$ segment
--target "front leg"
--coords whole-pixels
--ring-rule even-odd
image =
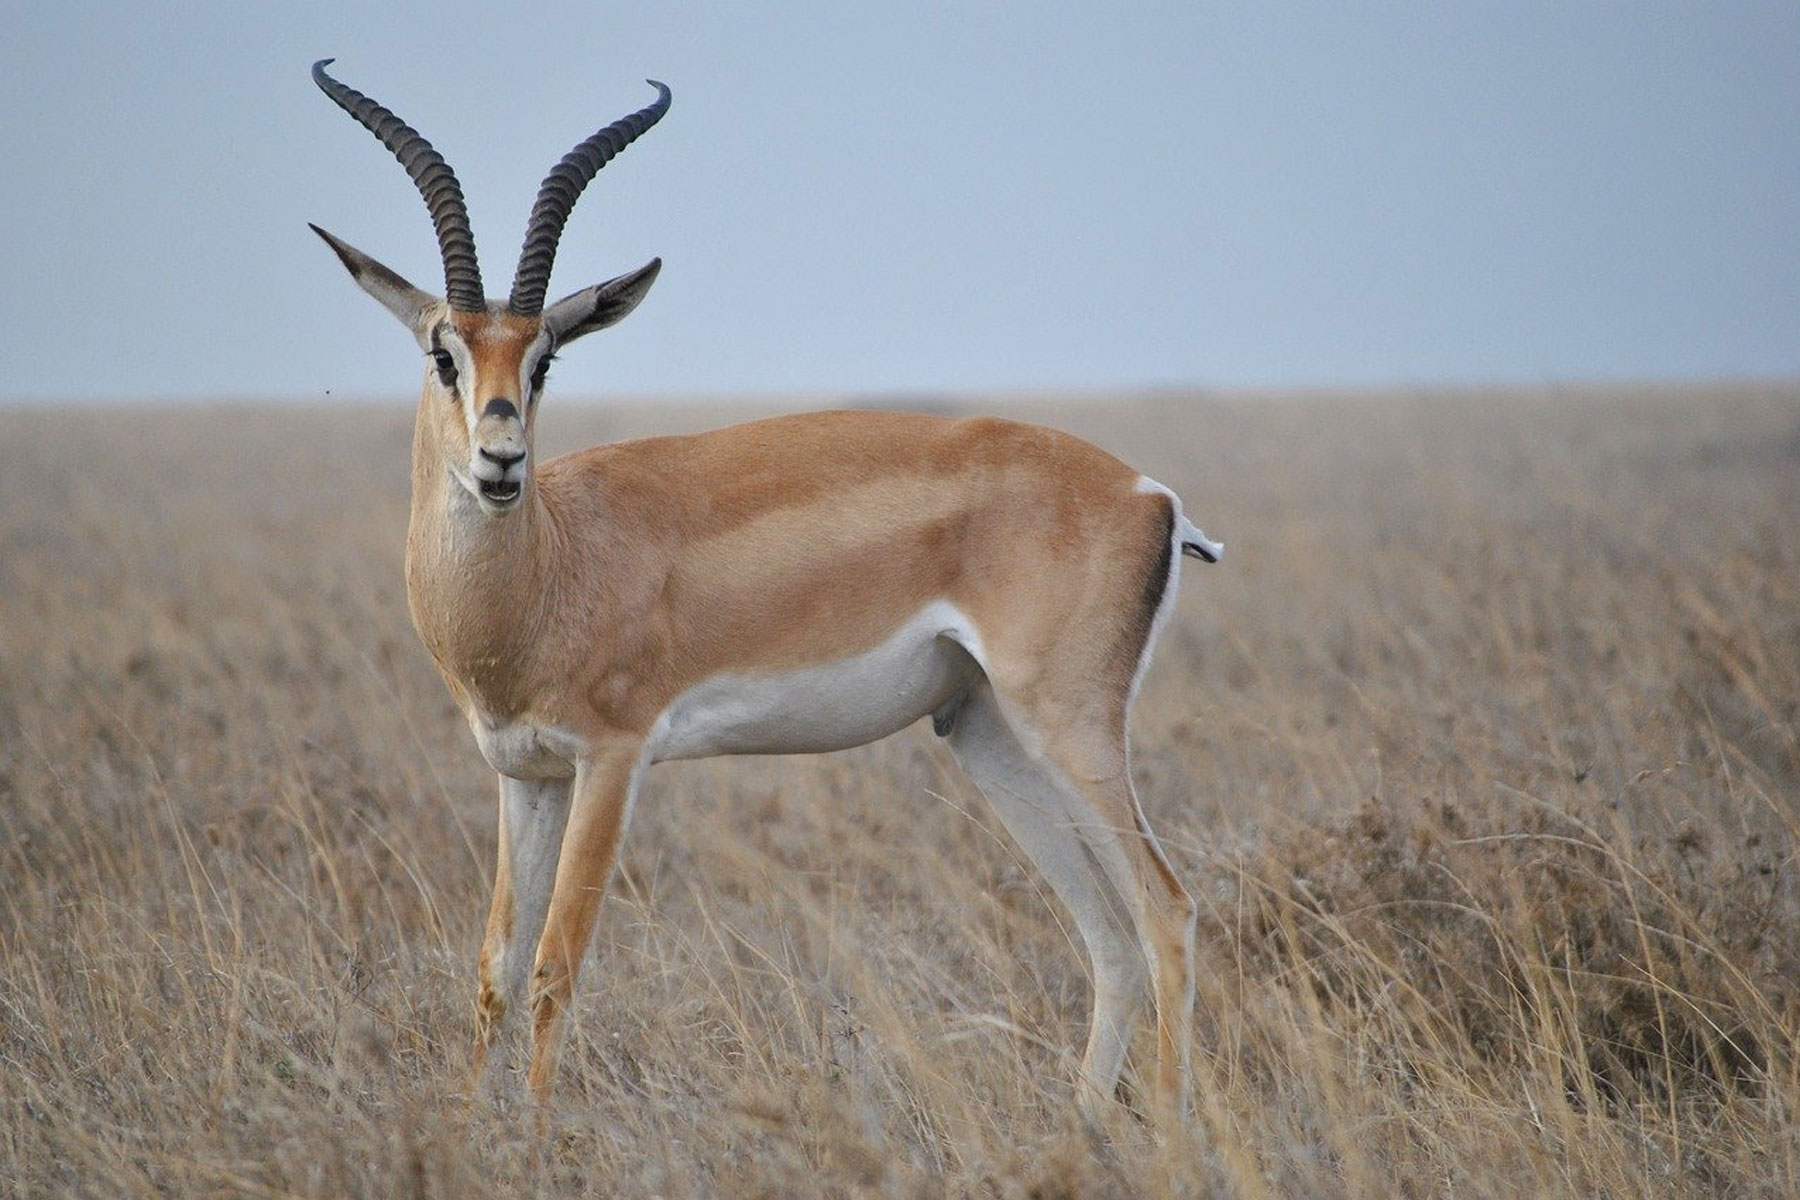
[[[549,906],[557,863],[569,814],[572,780],[529,781],[499,777],[499,849],[490,914],[480,956],[474,1067],[477,1089],[482,1088],[490,1048],[505,1037],[507,1015],[524,995],[527,979]],[[501,1063],[510,1056],[502,1048]]]
[[[532,989],[533,1026],[530,1086],[541,1102],[549,1098],[576,981],[617,856],[645,758],[642,739],[621,737],[592,746],[592,752],[578,761],[566,834],[562,842],[546,921],[537,950]]]

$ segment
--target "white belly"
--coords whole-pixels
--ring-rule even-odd
[[[787,671],[715,676],[682,693],[660,717],[650,737],[650,758],[655,761],[733,754],[817,753],[861,745],[891,734],[943,705],[979,677],[980,648],[972,625],[954,606],[940,602],[928,606],[891,637],[868,651],[837,661]]]

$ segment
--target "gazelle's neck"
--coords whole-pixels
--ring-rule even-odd
[[[549,568],[550,523],[533,476],[527,479],[522,496],[511,510],[497,516],[483,511],[475,497],[448,470],[442,450],[423,421],[415,429],[406,571],[409,608],[416,631],[459,699],[495,714],[510,714],[521,708],[530,673],[527,662],[537,642],[548,592],[542,583]]]

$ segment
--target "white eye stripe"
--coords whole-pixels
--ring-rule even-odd
[[[547,339],[542,339],[530,348],[521,360],[520,375],[521,396],[530,398],[541,388],[544,378],[556,357],[553,346],[547,344]]]
[[[467,348],[448,326],[440,325],[434,331],[426,354],[434,360],[434,365],[442,370],[442,355],[450,359],[450,370],[454,371],[457,380],[473,377]]]

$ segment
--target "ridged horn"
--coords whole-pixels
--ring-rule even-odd
[[[671,90],[656,80],[647,80],[658,92],[658,98],[648,106],[601,129],[569,151],[544,180],[533,206],[508,305],[513,314],[530,317],[541,313],[560,237],[569,215],[581,192],[605,164],[662,118],[671,104]]]
[[[311,70],[312,78],[322,91],[380,140],[402,165],[426,202],[435,227],[445,272],[446,299],[453,309],[465,312],[483,312],[486,306],[471,227],[461,187],[447,162],[419,133],[378,102],[330,77],[323,69],[336,60],[329,58],[316,61]]]

